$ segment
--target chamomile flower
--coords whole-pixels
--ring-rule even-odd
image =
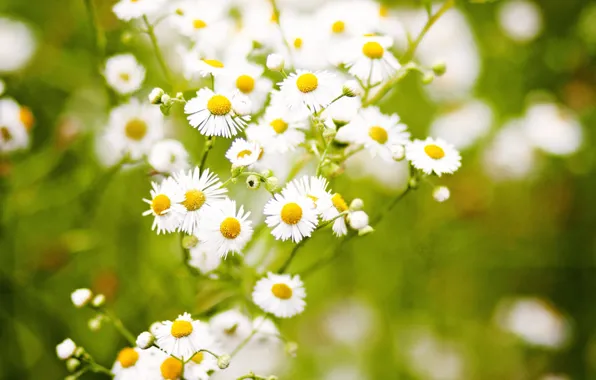
[[[207,88],[203,88],[197,92],[197,96],[186,103],[185,109],[190,125],[198,129],[201,134],[208,136],[220,136],[229,138],[239,133],[250,119],[250,116],[238,116],[233,111],[233,103],[237,99],[227,94],[217,94]]]
[[[182,170],[187,170],[189,166],[189,155],[182,143],[177,140],[171,139],[165,139],[154,144],[152,147],[148,156],[148,162],[155,170],[161,173],[173,173]]]
[[[335,75],[326,71],[320,71],[314,72],[306,70],[297,70],[297,72],[289,75],[283,82],[279,83],[280,87],[280,99],[287,107],[294,111],[298,110],[301,111],[305,107],[312,112],[317,112],[331,103],[337,97],[341,94],[341,89],[335,84]]]
[[[406,130],[407,127],[403,124],[399,123],[400,119],[396,114],[390,115],[383,115],[377,107],[368,107],[360,110],[350,123],[340,129],[336,137],[338,141],[350,142],[363,145],[370,153],[373,157],[378,156],[387,161],[392,161],[392,147],[400,145],[408,144],[410,135]]]
[[[176,172],[173,176],[180,190],[184,195],[184,199],[180,202],[184,208],[185,213],[179,229],[189,234],[193,234],[198,230],[200,221],[209,206],[213,205],[216,202],[224,199],[227,189],[223,188],[218,176],[206,169],[202,173],[197,166],[193,170]]]
[[[215,203],[207,210],[204,221],[200,229],[200,240],[204,241],[208,249],[214,250],[223,257],[226,257],[228,253],[241,253],[241,251],[252,236],[253,231],[252,222],[248,219],[250,212],[245,213],[242,205],[236,212],[236,202],[228,199]]]
[[[188,380],[208,380],[211,376],[212,373],[219,370],[217,359],[213,356],[207,353],[203,352],[199,352],[192,356],[191,360],[185,363],[184,368],[184,378]]]
[[[214,340],[209,329],[209,325],[198,320],[194,320],[189,313],[184,313],[173,321],[164,321],[154,327],[154,332],[157,346],[166,353],[182,360],[187,360],[193,357],[193,355],[202,349],[208,349],[213,346]]]
[[[406,146],[406,157],[415,168],[419,169],[428,174],[434,173],[439,176],[445,173],[452,174],[461,166],[461,157],[458,151],[451,145],[440,139],[434,139],[430,137],[425,140],[415,140]]]
[[[218,77],[216,83],[216,89],[224,91],[238,91],[250,99],[252,112],[256,112],[262,108],[272,87],[272,81],[263,77],[264,67],[248,62],[243,58],[236,57],[231,65],[226,65],[227,71],[225,74]]]
[[[166,232],[173,232],[177,230],[182,222],[186,211],[184,207],[181,203],[185,201],[185,194],[173,178],[170,177],[163,180],[160,184],[153,182],[152,185],[153,189],[150,192],[152,198],[143,200],[150,205],[150,209],[144,212],[142,216],[154,215],[154,221],[152,226],[152,230],[157,229],[157,233]]]
[[[303,284],[298,275],[292,276],[285,274],[280,275],[271,273],[268,273],[267,277],[260,279],[255,285],[252,296],[254,303],[266,312],[281,318],[288,318],[303,312],[306,304],[304,300],[306,293]]]
[[[173,7],[173,13],[168,20],[171,26],[183,35],[189,37],[194,41],[200,41],[201,45],[209,44],[213,47],[220,46],[227,36],[227,31],[229,24],[225,19],[223,12],[225,7],[218,6],[210,1],[200,0],[188,0],[175,3]]]
[[[129,94],[139,90],[145,78],[145,69],[136,59],[133,54],[120,54],[107,59],[104,74],[106,80],[110,87],[120,94]]]
[[[277,193],[267,203],[264,208],[264,213],[266,216],[266,225],[272,229],[271,233],[276,239],[285,241],[291,239],[296,243],[301,241],[304,237],[309,237],[316,226],[318,222],[317,212],[314,207],[312,200],[305,195],[300,194],[293,189],[287,188],[281,193]]]
[[[253,327],[250,320],[242,313],[240,311],[232,309],[218,314],[211,318],[209,323],[214,336],[216,340],[220,345],[224,352],[231,352],[251,334]]]
[[[201,242],[189,249],[189,256],[188,265],[200,271],[201,273],[206,274],[211,272],[217,269],[220,265],[222,260],[220,255],[216,251],[209,249]]]
[[[273,103],[267,109],[264,116],[257,125],[250,126],[246,132],[247,136],[270,148],[271,153],[285,153],[293,150],[305,141],[305,135],[303,130],[308,128],[308,122],[307,115],[291,110],[282,105]]]
[[[151,16],[160,11],[166,0],[121,0],[114,5],[112,9],[118,19],[125,21],[129,21],[144,16]]]
[[[260,144],[253,141],[247,141],[241,138],[236,138],[233,142],[231,146],[226,153],[226,158],[230,161],[233,166],[239,166],[250,167],[258,161],[263,152]]]
[[[144,378],[149,378],[149,368],[144,363],[143,357],[147,356],[146,351],[137,348],[125,347],[119,351],[115,362],[111,370],[114,375],[114,379],[119,380],[132,380]]]
[[[29,144],[29,137],[26,126],[22,121],[20,107],[13,99],[4,98],[0,100],[0,153],[16,151],[17,150],[26,148]]]
[[[364,83],[370,85],[379,83],[391,77],[401,66],[397,60],[388,49],[392,46],[392,40],[390,37],[382,36],[363,36],[355,39],[346,50],[346,54],[342,61],[349,69],[349,73],[359,79]]]
[[[287,188],[291,189],[299,194],[305,196],[311,200],[318,214],[322,214],[330,205],[331,199],[331,195],[327,189],[328,183],[324,177],[304,176],[294,180],[287,185]]]
[[[322,220],[329,221],[333,220],[332,230],[336,236],[342,236],[346,235],[348,231],[346,222],[348,215],[340,216],[341,214],[349,211],[349,206],[340,193],[335,193],[331,197],[322,199],[320,207],[324,210],[322,213]]]
[[[205,77],[212,75],[215,77],[217,77],[227,72],[224,63],[220,61],[215,59],[210,59],[205,58],[199,59],[196,63],[196,69],[199,75]]]

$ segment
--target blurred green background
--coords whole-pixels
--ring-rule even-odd
[[[507,119],[522,114],[529,94],[547,91],[560,103],[574,110],[584,126],[583,149],[569,158],[542,157],[539,175],[514,181],[493,182],[485,173],[481,157],[488,142],[482,141],[463,153],[463,166],[456,174],[438,182],[451,187],[452,199],[442,204],[434,202],[426,185],[406,197],[371,235],[346,244],[341,258],[305,280],[308,305],[305,314],[281,323],[281,331],[301,345],[283,379],[323,379],[336,367],[362,379],[428,379],[412,365],[412,334],[428,335],[454,349],[462,367],[461,379],[537,379],[548,373],[563,373],[574,379],[596,379],[596,273],[594,269],[596,225],[594,148],[596,113],[596,3],[585,0],[540,0],[544,31],[530,44],[516,44],[500,30],[495,14],[502,1],[483,3],[458,0],[457,4],[473,30],[482,66],[473,94],[492,106],[494,114],[493,132]],[[68,374],[54,354],[55,345],[69,336],[109,367],[125,342],[108,324],[96,333],[86,328],[91,311],[74,309],[68,295],[77,287],[89,287],[105,294],[111,307],[136,334],[156,320],[171,318],[185,310],[200,312],[223,296],[211,288],[208,279],[193,277],[184,267],[177,236],[157,236],[150,231],[151,219],[141,217],[150,184],[146,166],[117,173],[105,184],[105,171],[94,156],[94,131],[101,127],[110,103],[96,70],[93,37],[82,0],[40,1],[2,0],[0,13],[30,22],[39,40],[38,52],[25,70],[3,78],[9,95],[31,108],[36,118],[30,150],[0,160],[0,373],[3,379],[60,379]],[[571,333],[568,344],[556,350],[529,347],[495,326],[495,310],[502,299],[521,296],[539,297],[549,302],[570,321]],[[442,110],[423,92],[419,77],[412,75],[382,104],[385,111],[397,111],[416,137],[425,136],[434,117]],[[108,37],[108,54],[132,50],[149,69],[146,84],[159,85],[161,78],[149,47],[136,41],[121,43],[122,25],[110,14],[110,1],[97,1],[99,17]],[[372,182],[342,176],[332,185],[348,199],[363,197],[368,212],[374,217],[399,191],[389,191]],[[358,304],[364,315],[346,323],[346,336],[361,331],[355,342],[343,342],[326,333],[326,317],[346,300]],[[334,240],[330,234],[321,234],[308,243],[292,267],[298,271],[316,260]],[[177,117],[176,132],[196,161],[203,139]],[[226,176],[225,145],[219,144],[207,164]],[[422,355],[428,367],[442,367]],[[278,244],[281,250],[289,251],[291,244]],[[389,6],[418,3],[386,2]]]

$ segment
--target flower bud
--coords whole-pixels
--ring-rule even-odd
[[[121,35],[121,42],[126,45],[130,43],[133,39],[133,34],[129,32],[126,32]]]
[[[348,215],[348,221],[350,225],[350,227],[356,230],[360,230],[368,226],[369,222],[369,218],[367,213],[363,211],[355,211],[349,214]]]
[[[408,187],[412,189],[416,189],[418,186],[418,179],[415,177],[411,177],[408,182]]]
[[[199,242],[199,240],[196,236],[192,235],[186,235],[188,236],[184,236],[181,243],[183,248],[187,250],[188,250],[195,247]]]
[[[231,359],[230,355],[224,354],[222,355],[220,355],[217,359],[217,364],[220,369],[225,369],[229,366]]]
[[[364,204],[363,200],[359,198],[354,198],[350,204],[349,208],[351,211],[355,211],[362,210],[364,206]]]
[[[93,294],[90,289],[84,288],[80,288],[82,289],[78,289],[71,293],[71,300],[75,307],[80,308],[81,308],[88,304],[91,300],[93,296]]]
[[[279,186],[278,185],[279,181],[277,177],[270,177],[266,179],[265,184],[266,189],[271,192],[276,192],[279,190]]]
[[[404,159],[405,157],[405,147],[402,145],[392,145],[390,148],[391,153],[394,161],[400,161]]]
[[[98,308],[104,305],[106,300],[105,295],[102,294],[98,294],[92,299],[91,304],[93,307]]]
[[[259,188],[261,183],[259,177],[258,177],[255,175],[249,175],[246,180],[246,184],[249,189],[255,190]]]
[[[360,236],[364,236],[374,232],[374,228],[370,226],[366,226],[358,231],[358,235]]]
[[[432,66],[432,68],[433,72],[438,76],[439,76],[443,75],[446,71],[446,64],[444,61],[440,61],[436,63]]]
[[[430,72],[424,74],[422,78],[422,83],[425,84],[429,84],[433,82],[434,78],[434,74]]]
[[[293,341],[290,341],[285,344],[285,350],[288,355],[292,357],[294,357],[297,355],[298,347],[299,347],[297,343]]]
[[[79,368],[81,363],[78,359],[74,358],[71,358],[66,361],[66,367],[69,372],[74,372]]]
[[[432,195],[436,202],[443,202],[449,199],[450,197],[450,189],[444,186],[437,186],[433,191]]]
[[[147,331],[145,331],[138,335],[136,342],[137,346],[142,349],[147,349],[152,346],[155,340],[155,339],[154,335]]]
[[[273,53],[274,54],[269,54],[266,61],[266,65],[269,70],[274,71],[282,71],[284,67],[285,62],[283,57],[281,55]]]
[[[160,104],[162,98],[165,94],[164,90],[160,88],[154,88],[150,93],[148,96],[149,102],[152,104]]]
[[[357,81],[353,80],[349,80],[344,83],[344,84],[342,88],[343,94],[348,97],[352,97],[361,96],[363,95],[363,90],[360,86]]]
[[[71,339],[68,338],[56,346],[56,352],[59,359],[64,360],[68,359],[74,355],[76,348],[77,348],[75,344]]]
[[[96,316],[98,317],[91,318],[88,322],[88,328],[92,331],[97,331],[101,328],[102,320],[100,316]]]
[[[160,99],[162,104],[166,105],[170,105],[171,101],[171,97],[167,94],[164,93],[161,97]]]

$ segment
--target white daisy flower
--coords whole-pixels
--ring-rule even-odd
[[[218,314],[211,318],[209,323],[214,336],[224,352],[231,352],[251,334],[253,328],[251,322],[244,314],[237,310],[232,309]]]
[[[306,70],[297,70],[297,72],[291,74],[282,82],[278,83],[280,87],[280,99],[287,107],[293,110],[303,110],[305,106],[311,112],[317,112],[330,104],[335,98],[341,94],[341,89],[335,84],[335,75],[326,71],[321,71],[313,72]]]
[[[8,98],[0,99],[0,153],[16,151],[17,150],[27,148],[29,144],[29,135],[27,132],[27,126],[23,123],[30,117],[24,118],[28,115],[22,111],[24,108],[20,107],[18,103],[13,100]]]
[[[144,378],[150,378],[149,367],[144,363],[148,356],[146,351],[136,347],[135,348],[127,347],[119,351],[115,362],[111,370],[114,375],[114,379],[119,380],[134,380]]]
[[[252,141],[247,141],[241,138],[236,138],[226,153],[226,158],[230,161],[233,166],[239,166],[250,167],[257,162],[263,153],[263,149],[259,143]]]
[[[180,227],[186,211],[184,207],[181,203],[185,201],[185,194],[173,178],[170,177],[163,180],[160,184],[153,182],[152,185],[153,189],[150,192],[152,200],[142,199],[150,205],[150,209],[144,212],[142,216],[150,215],[155,216],[152,228],[153,231],[157,228],[157,233],[166,232],[174,232]]]
[[[214,59],[208,59],[204,58],[200,59],[196,62],[196,69],[199,75],[203,77],[207,77],[210,75],[217,77],[227,72],[227,68],[225,67],[224,63],[218,60]]]
[[[304,300],[306,293],[299,275],[292,276],[286,274],[280,275],[269,272],[267,276],[259,280],[256,284],[252,295],[254,303],[266,312],[281,318],[288,318],[303,312],[306,304]]]
[[[203,352],[197,352],[184,366],[184,379],[191,380],[208,380],[211,376],[212,373],[219,370],[217,359],[211,355],[207,353]]]
[[[393,161],[392,147],[406,145],[409,141],[410,133],[405,131],[407,127],[403,124],[399,123],[400,119],[396,114],[390,115],[385,115],[380,112],[379,108],[375,107],[367,107],[360,110],[356,116],[346,125],[339,130],[336,139],[343,142],[349,142],[363,145],[370,153],[372,157],[379,156],[386,161]]]
[[[120,94],[129,94],[139,90],[145,78],[145,69],[136,59],[134,55],[130,54],[121,54],[109,58],[106,62],[104,73],[108,85]]]
[[[163,380],[181,380],[184,370],[184,365],[182,361],[178,359],[164,354],[159,354],[161,355],[156,355],[156,359],[160,359],[159,370],[154,371],[160,375],[157,375],[156,379]]]
[[[357,38],[351,42],[349,47],[346,47],[346,54],[342,61],[349,69],[349,73],[361,80],[364,84],[373,85],[381,82],[393,76],[401,66],[392,53],[388,51],[392,44],[392,38],[385,36],[366,36]]]
[[[165,139],[154,144],[149,152],[148,159],[149,164],[158,172],[163,173],[170,174],[181,170],[185,170],[189,168],[189,155],[181,142],[173,139]]]
[[[118,19],[125,21],[129,21],[144,16],[149,16],[153,15],[161,10],[165,0],[121,0],[114,5],[112,9]]]
[[[226,94],[216,94],[209,89],[203,88],[197,92],[197,96],[186,103],[185,108],[185,113],[189,115],[188,118],[190,125],[198,129],[201,134],[208,136],[220,136],[229,138],[239,133],[250,119],[250,116],[237,116],[233,111],[233,103],[237,99]]]
[[[264,208],[264,213],[266,216],[266,223],[268,227],[273,228],[271,232],[276,239],[285,241],[291,239],[296,243],[301,241],[304,237],[309,237],[316,226],[318,222],[317,212],[314,207],[312,200],[306,196],[300,194],[294,190],[287,188],[281,194],[277,193],[267,203]]]
[[[168,354],[184,361],[190,359],[201,349],[210,349],[214,344],[214,340],[209,329],[209,325],[198,320],[193,320],[188,312],[178,316],[175,321],[164,321],[154,327],[154,332],[157,346],[162,350]]]
[[[330,207],[331,195],[327,189],[328,183],[324,177],[304,176],[290,182],[287,186],[287,188],[291,189],[301,195],[305,196],[311,200],[318,214],[320,215]]]
[[[236,57],[230,65],[226,65],[227,70],[225,74],[218,77],[216,83],[216,90],[220,91],[238,91],[250,99],[251,103],[251,112],[257,112],[262,108],[272,87],[272,81],[263,76],[264,67],[248,62],[242,57]]]
[[[453,174],[461,165],[461,157],[458,151],[450,144],[440,139],[434,139],[429,137],[425,140],[415,140],[406,146],[406,157],[414,167],[421,170],[427,174],[434,173],[439,176],[445,173]]]
[[[189,249],[189,256],[188,265],[199,270],[202,274],[206,274],[214,271],[220,266],[222,259],[221,257],[215,250],[209,249],[201,242],[200,242],[192,248]]]
[[[208,44],[214,46],[221,46],[221,42],[225,40],[229,23],[225,21],[224,7],[218,6],[210,1],[200,0],[188,0],[173,4],[173,12],[168,20],[171,26],[183,35],[189,37],[194,41],[200,42],[201,45]]]
[[[105,137],[114,151],[119,155],[130,154],[131,160],[139,160],[149,152],[154,143],[162,139],[164,132],[164,119],[160,109],[149,104],[141,104],[137,99],[131,99],[129,103],[121,105],[111,110]]]
[[[200,221],[209,206],[213,205],[216,202],[224,199],[228,189],[223,188],[218,176],[206,169],[202,173],[197,166],[194,170],[175,172],[173,177],[184,196],[183,200],[180,202],[184,208],[185,214],[179,229],[189,234],[192,234],[198,231]]]
[[[340,193],[335,193],[334,195],[328,198],[322,198],[320,206],[324,211],[322,213],[322,219],[326,221],[334,220],[332,227],[334,233],[337,237],[346,235],[348,231],[346,221],[349,215],[344,215],[343,217],[339,217],[341,213],[349,211],[349,206]]]
[[[245,213],[242,205],[236,213],[236,202],[228,199],[226,199],[215,204],[208,208],[203,222],[200,229],[200,240],[205,242],[207,248],[215,251],[223,257],[226,257],[228,253],[241,253],[241,251],[252,236],[253,230],[252,225],[252,221],[248,220],[250,212]]]

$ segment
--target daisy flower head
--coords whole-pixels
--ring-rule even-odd
[[[134,55],[130,54],[121,54],[109,58],[106,62],[104,73],[108,85],[120,94],[129,94],[139,90],[145,78],[145,69],[136,59]]]
[[[196,269],[203,274],[206,274],[212,272],[217,269],[220,265],[222,260],[220,256],[217,252],[207,248],[201,241],[193,247],[189,249],[189,254],[188,265]]]
[[[311,113],[318,112],[332,102],[335,98],[341,94],[341,89],[337,85],[335,79],[335,75],[326,71],[318,71],[314,72],[306,70],[297,70],[297,72],[291,74],[283,81],[279,83],[280,89],[280,98],[286,107],[294,111],[298,110],[301,111],[306,107]]]
[[[233,166],[240,167],[250,167],[257,162],[263,153],[263,149],[259,143],[252,141],[248,141],[241,138],[236,138],[226,153],[226,158],[230,161]]]
[[[209,323],[214,336],[217,341],[225,352],[231,352],[251,334],[253,327],[248,317],[239,311],[234,309],[222,312],[216,315],[211,318]]]
[[[145,351],[139,348],[125,347],[119,351],[115,362],[111,370],[114,375],[114,379],[119,380],[132,380],[150,377],[150,368],[144,364],[147,359],[147,355]]]
[[[266,312],[280,318],[288,318],[303,312],[306,304],[304,300],[306,293],[303,284],[298,275],[274,274],[270,272],[267,276],[259,280],[255,285],[252,296],[254,303]]]
[[[390,115],[386,115],[380,112],[379,108],[375,107],[367,107],[361,109],[355,117],[345,126],[338,131],[337,137],[338,141],[345,141],[363,145],[370,153],[374,157],[378,156],[387,161],[392,161],[392,147],[397,146],[402,146],[409,143],[410,133],[406,131],[407,126],[399,122],[400,120],[396,114]]]
[[[173,139],[166,139],[158,142],[153,145],[148,156],[148,163],[157,171],[161,173],[173,173],[182,170],[187,170],[189,166],[189,155],[182,143],[180,141]]]
[[[213,372],[217,371],[220,369],[217,362],[217,359],[213,356],[204,352],[197,352],[189,361],[184,364],[184,378],[190,380],[208,380]]]
[[[446,173],[451,174],[455,172],[461,165],[461,157],[459,152],[450,144],[441,139],[434,139],[429,137],[425,140],[416,140],[406,145],[406,157],[416,169],[419,169],[426,174],[430,174],[434,173],[439,176]]]
[[[264,67],[248,62],[242,57],[235,57],[232,64],[228,65],[226,73],[218,77],[216,83],[216,89],[224,91],[237,91],[249,98],[251,102],[251,111],[256,112],[262,108],[272,87],[272,82],[268,78],[263,77]]]
[[[370,85],[379,83],[391,77],[401,66],[397,60],[389,50],[392,44],[392,38],[385,36],[375,36],[368,35],[355,38],[346,49],[346,54],[341,61],[349,68],[349,73],[359,79],[364,83]]]
[[[161,10],[165,0],[121,0],[114,5],[112,9],[118,19],[125,21],[129,21],[144,16],[151,16],[157,13]]]
[[[181,171],[174,174],[173,177],[185,198],[180,202],[184,209],[184,217],[180,226],[180,230],[192,235],[198,230],[200,220],[209,206],[224,199],[227,189],[223,188],[218,176],[206,169],[202,173],[197,166],[187,172]]]
[[[323,213],[330,205],[331,199],[331,195],[327,189],[328,183],[324,177],[304,176],[294,180],[287,185],[288,188],[310,199],[319,215]]]
[[[296,243],[301,241],[304,237],[309,237],[316,226],[318,222],[318,217],[312,200],[305,195],[301,194],[292,188],[287,188],[281,193],[277,193],[267,203],[264,208],[264,214],[267,216],[265,221],[268,227],[273,228],[271,232],[276,239],[284,241],[290,239]]]
[[[189,313],[184,313],[173,321],[163,321],[155,326],[154,331],[157,346],[163,351],[170,355],[182,360],[187,360],[193,357],[195,353],[202,349],[208,349],[214,345],[214,339],[209,329],[209,325],[198,320],[194,320]]]
[[[190,38],[194,41],[201,41],[201,44],[209,44],[215,46],[220,46],[220,43],[225,39],[228,23],[226,22],[224,12],[225,8],[210,1],[200,0],[187,0],[174,3],[171,14],[168,19],[171,26],[181,34]]]
[[[204,58],[200,59],[196,62],[196,69],[199,75],[203,77],[207,77],[210,75],[217,77],[227,72],[224,63],[218,60],[214,59],[208,59]]]
[[[28,147],[29,143],[29,135],[27,132],[27,127],[21,119],[21,107],[12,99],[5,98],[0,100],[0,153],[10,152]]]
[[[152,226],[152,230],[157,229],[158,235],[162,232],[168,233],[176,231],[180,227],[186,211],[184,207],[181,203],[185,201],[185,197],[184,193],[174,179],[170,177],[163,180],[160,184],[153,182],[152,185],[153,189],[150,191],[151,199],[142,199],[150,205],[150,209],[144,212],[143,216],[154,215],[154,221]]]
[[[199,236],[201,241],[205,242],[207,249],[216,251],[220,256],[225,258],[228,253],[241,253],[241,251],[252,236],[253,230],[252,225],[252,221],[248,220],[250,212],[245,213],[242,205],[236,212],[236,202],[232,200],[226,199],[209,207],[206,213],[204,221],[201,226]]]
[[[184,109],[190,124],[192,126],[198,129],[200,133],[206,136],[220,136],[228,138],[236,135],[245,127],[251,116],[237,116],[233,110],[233,103],[240,100],[238,95],[232,96],[227,93],[217,94],[208,88],[203,88],[197,92],[197,96],[187,102]]]
[[[349,206],[341,194],[336,193],[329,197],[322,199],[320,207],[323,209],[322,214],[322,220],[329,221],[333,220],[332,230],[337,237],[346,235],[348,231],[346,222],[348,215],[340,216],[341,214],[349,211]]]

